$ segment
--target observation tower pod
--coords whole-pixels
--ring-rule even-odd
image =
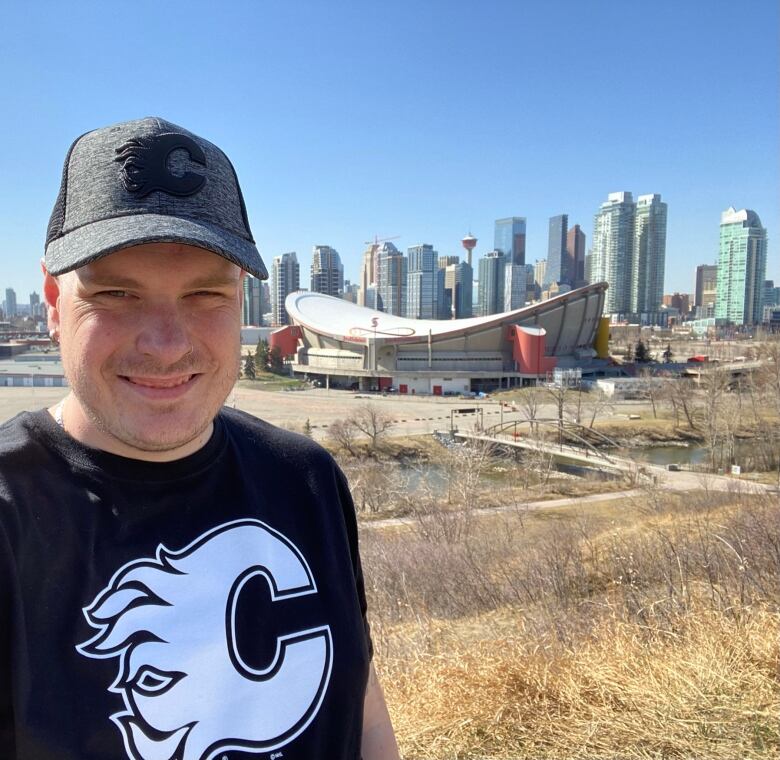
[[[470,267],[472,265],[472,250],[476,247],[477,243],[477,238],[473,237],[470,232],[467,236],[463,238],[461,242],[463,247],[467,253],[467,261]]]

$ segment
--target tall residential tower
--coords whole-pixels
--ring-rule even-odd
[[[287,295],[300,289],[300,268],[295,252],[288,252],[274,258],[272,268],[272,306],[273,322],[276,326],[289,324],[289,318],[285,306],[285,300]]]
[[[437,253],[430,244],[421,244],[408,248],[408,258],[407,295],[406,317],[416,319],[434,319],[438,317],[437,298]]]
[[[342,295],[344,284],[343,266],[337,251],[330,246],[314,245],[311,268],[311,291],[338,297]]]
[[[591,282],[605,281],[610,284],[605,296],[604,314],[627,313],[631,311],[631,285],[633,254],[635,207],[631,192],[617,192],[609,194],[606,202],[602,204],[594,219],[593,245],[591,263]]]
[[[755,211],[744,209],[737,211],[733,206],[721,214],[720,235],[720,252],[718,264],[715,316],[737,325],[761,323],[762,318],[763,292],[766,269],[767,235]]]
[[[376,309],[398,316],[406,316],[407,286],[407,259],[392,242],[384,242],[378,250],[377,267],[377,274],[378,284],[376,298]]]
[[[662,202],[660,194],[640,195],[637,200],[635,213],[633,255],[631,282],[631,313],[636,314],[658,311],[662,303],[665,267],[666,230],[667,224],[667,204]]]

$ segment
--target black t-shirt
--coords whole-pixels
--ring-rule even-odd
[[[304,437],[288,433],[242,413],[225,409],[218,415],[210,441],[196,453],[171,463],[142,462],[87,448],[62,431],[47,412],[24,413],[0,427],[0,759],[5,760],[248,760],[252,758],[355,760],[360,756],[363,699],[371,654],[354,511],[344,477],[327,452]]]

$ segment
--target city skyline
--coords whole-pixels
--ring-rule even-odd
[[[251,227],[267,266],[274,257],[294,249],[301,257],[322,241],[339,251],[348,279],[356,282],[366,239],[393,237],[401,250],[426,241],[442,255],[462,253],[459,242],[469,230],[479,241],[473,262],[493,248],[494,220],[514,215],[526,218],[526,264],[546,257],[549,218],[565,212],[591,243],[593,213],[606,194],[626,188],[661,194],[668,206],[666,291],[692,291],[695,265],[718,259],[720,212],[730,206],[755,209],[769,234],[767,278],[780,280],[776,237],[780,224],[777,4],[766,0],[751,3],[752,37],[749,56],[738,46],[714,46],[712,40],[729,39],[734,9],[724,2],[657,2],[651,10],[626,4],[617,15],[608,2],[491,3],[477,9],[465,2],[369,4],[358,6],[234,2],[217,12],[206,2],[120,3],[108,7],[61,4],[11,4],[4,19],[7,31],[0,77],[6,97],[6,118],[0,126],[4,181],[0,186],[0,283],[22,293],[40,289],[39,261],[66,151],[74,138],[87,130],[142,115],[159,114],[217,143],[229,152],[241,181]],[[133,77],[114,43],[116,15],[136,13],[147,7],[144,35],[134,40]],[[380,29],[382,40],[423,55],[379,56],[368,28]],[[524,29],[517,45],[494,45],[496,28]],[[559,54],[551,57],[543,30],[554,28],[561,37]],[[637,86],[637,71],[653,69],[647,88]],[[159,51],[166,50],[167,77],[158,77]],[[723,108],[725,103],[748,104],[761,119],[746,118],[746,107]],[[204,26],[217,43],[203,56]],[[569,117],[560,118],[563,92]]]

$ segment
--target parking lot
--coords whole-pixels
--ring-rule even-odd
[[[389,433],[397,435],[422,434],[449,427],[451,410],[461,408],[483,408],[484,421],[498,421],[501,415],[498,403],[490,400],[434,397],[364,394],[340,390],[310,389],[298,391],[263,391],[237,386],[228,399],[227,404],[283,427],[300,430],[308,418],[315,438],[321,438],[331,422],[349,416],[360,404],[369,403],[375,404],[389,415],[396,423]],[[67,392],[68,388],[0,388],[0,423],[21,411],[39,409],[56,404]],[[474,415],[470,415],[462,421],[469,426],[473,425]],[[503,412],[508,420],[509,411]]]

